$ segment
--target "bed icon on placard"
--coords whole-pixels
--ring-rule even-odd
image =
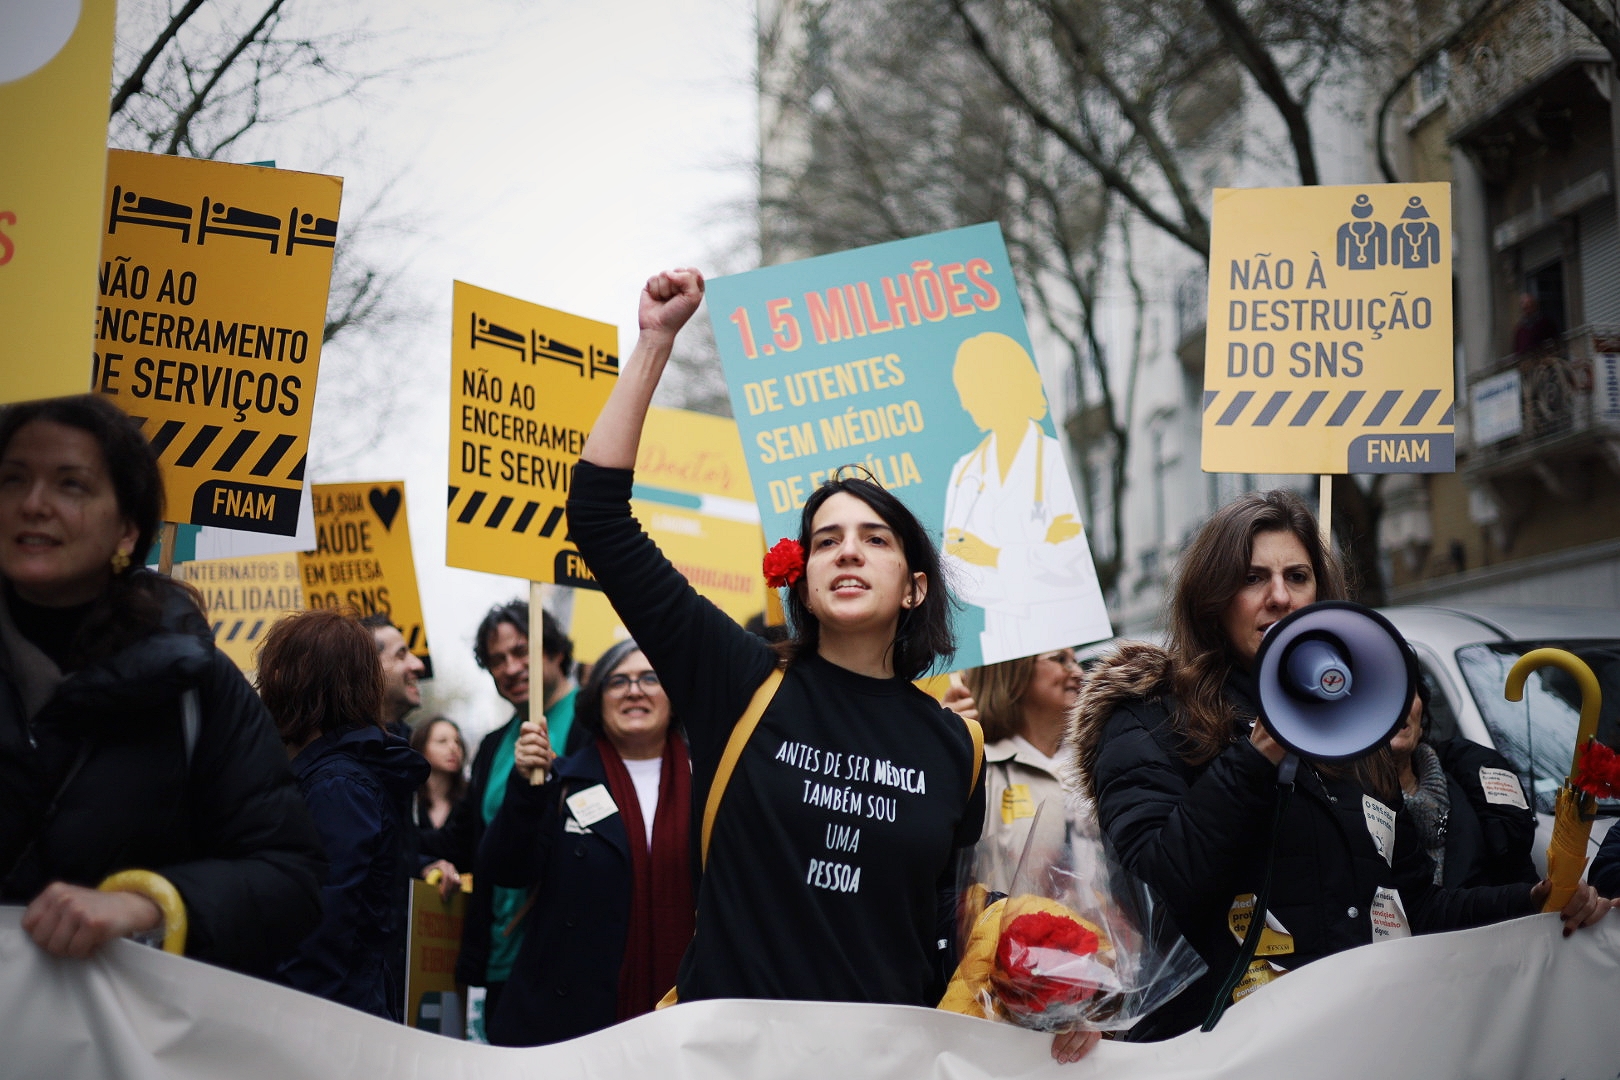
[[[480,343],[514,351],[527,361],[528,355],[527,341],[524,336],[518,332],[479,316],[475,312],[470,315],[471,338],[469,347],[476,349]]]
[[[114,185],[107,231],[109,235],[114,235],[119,224],[147,226],[177,230],[181,233],[181,242],[186,243],[190,239],[194,212],[191,206],[149,196],[142,196]]]
[[[230,206],[205,196],[202,200],[198,229],[197,244],[203,246],[208,235],[227,236],[266,241],[270,255],[277,252],[281,239],[282,221],[280,217],[249,210],[239,206]]]
[[[323,218],[308,212],[302,212],[295,206],[288,215],[286,254],[290,257],[297,246],[311,246],[331,249],[336,247],[337,219]]]

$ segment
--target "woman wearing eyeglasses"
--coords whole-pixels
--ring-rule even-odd
[[[965,715],[976,710],[986,738],[984,773],[986,808],[982,837],[990,851],[980,850],[979,879],[994,891],[1007,892],[1038,808],[1047,800],[1060,809],[1065,801],[1059,756],[1069,713],[1079,697],[1083,674],[1072,650],[1066,648],[963,672],[964,692],[952,692],[945,703]]]
[[[524,940],[497,1008],[486,1022],[489,1039],[497,1045],[534,1046],[577,1037],[651,1010],[674,982],[682,954],[693,936],[694,912],[689,856],[690,766],[685,744],[659,679],[634,641],[626,640],[604,652],[580,692],[574,722],[589,740],[579,750],[555,761],[541,724],[525,724],[515,746],[515,776],[484,838],[479,867],[496,886],[531,889],[533,898],[522,918]],[[533,769],[551,770],[543,786],[526,782]]]

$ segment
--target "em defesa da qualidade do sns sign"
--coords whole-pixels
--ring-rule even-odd
[[[619,374],[617,328],[455,281],[453,298],[446,562],[451,566],[582,588],[598,587],[567,535],[564,506],[584,441]]]
[[[383,613],[398,627],[410,651],[426,664],[425,677],[432,677],[431,659],[415,569],[403,481],[379,481],[347,484],[321,484],[312,486],[316,543],[314,550],[297,555],[306,607],[349,608],[364,616]]]
[[[338,177],[114,150],[108,160],[94,354],[94,386],[140,422],[163,467],[168,517],[178,522],[284,535],[296,533],[343,183]]]
[[[847,469],[869,476],[904,501],[936,538],[964,608],[957,615],[958,668],[997,662],[1106,637],[1111,633],[1078,507],[1033,352],[999,226],[985,224],[723,277],[709,284],[708,301],[767,542],[797,535],[801,507],[818,485]]]
[[[1315,473],[1445,472],[1454,470],[1454,381],[1449,184],[1424,184],[1215,190],[1206,340],[1202,467],[1210,472]]]

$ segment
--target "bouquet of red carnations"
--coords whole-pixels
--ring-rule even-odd
[[[1165,910],[1140,883],[1109,861],[1093,826],[1072,819],[1063,806],[1047,802],[1039,810],[1006,895],[976,883],[964,891],[965,941],[959,966],[940,1008],[1007,1021],[1032,1029],[1055,1032],[1080,1029],[1125,1030],[1202,975],[1206,967],[1195,951],[1170,927]]]

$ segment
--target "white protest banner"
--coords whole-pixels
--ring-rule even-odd
[[[530,1080],[538,1076],[743,1080],[838,1077],[842,1080],[972,1080],[993,1077],[1158,1080],[1193,1077],[1238,1080],[1363,1080],[1370,1076],[1445,1078],[1512,1077],[1518,1080],[1612,1080],[1620,1055],[1620,1027],[1606,1020],[1620,976],[1620,918],[1563,939],[1558,919],[1542,915],[1475,930],[1382,942],[1328,958],[1277,980],[1233,1007],[1212,1034],[1193,1032],[1157,1045],[1104,1042],[1080,1065],[1058,1065],[1049,1057],[1050,1037],[997,1023],[913,1007],[755,1001],[710,1001],[679,1005],[573,1041],[524,1051],[473,1045],[405,1027],[272,984],[119,941],[91,961],[52,961],[20,932],[21,908],[0,908],[0,1035],[7,1076],[25,1080],[83,1077],[334,1080],[376,1076]]]

